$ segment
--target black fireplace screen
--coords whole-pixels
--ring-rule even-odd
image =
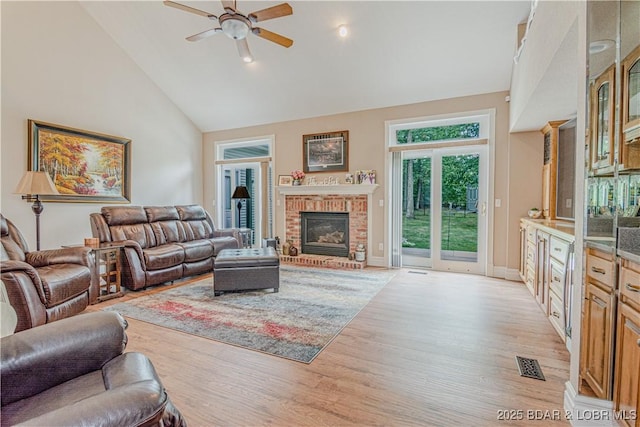
[[[301,212],[301,239],[302,253],[311,254],[340,256],[344,257],[348,256],[349,250],[349,214],[341,212]]]

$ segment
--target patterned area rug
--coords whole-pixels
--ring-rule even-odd
[[[310,363],[358,313],[391,279],[396,272],[390,270],[370,270],[346,271],[287,266],[281,266],[279,293],[268,290],[225,294],[214,298],[211,277],[195,283],[145,296],[111,306],[103,310],[118,311],[125,316],[188,333],[306,363]]]

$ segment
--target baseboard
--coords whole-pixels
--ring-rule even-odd
[[[498,278],[502,279],[505,278],[506,271],[506,267],[501,267],[490,265],[489,265],[487,269],[487,271],[486,275],[489,277]]]
[[[367,260],[367,265],[370,266],[388,268],[389,266],[387,263],[386,258],[382,257],[373,257],[369,256]]]
[[[522,279],[520,275],[519,270],[515,269],[506,269],[505,277],[504,277],[506,280],[522,282]]]
[[[622,415],[614,412],[613,402],[581,395],[578,394],[570,381],[565,382],[564,403],[564,418],[570,422],[572,426],[579,427],[618,427],[619,425],[616,420],[616,416]]]

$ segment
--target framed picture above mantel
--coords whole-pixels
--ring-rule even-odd
[[[348,149],[349,131],[338,131],[303,135],[303,170],[305,173],[316,172],[323,172],[348,171]]]
[[[28,124],[29,145],[28,156],[28,171],[48,171],[60,195],[40,196],[43,201],[113,203],[128,203],[130,199],[130,139],[63,126],[29,119]]]

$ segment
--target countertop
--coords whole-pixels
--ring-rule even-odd
[[[565,238],[566,240],[573,241],[575,240],[575,225],[573,222],[556,220],[538,219],[534,219],[526,217],[524,218],[520,218],[524,221],[535,225],[540,228],[552,234],[555,234]]]

